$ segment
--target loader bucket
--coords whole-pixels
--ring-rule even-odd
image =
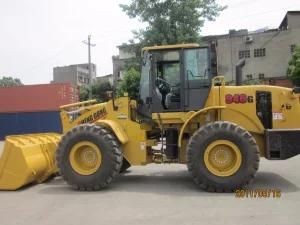
[[[7,136],[2,154],[2,157],[0,154],[0,190],[16,190],[25,185],[35,182],[40,183],[44,181],[52,175],[56,173],[58,170],[55,164],[55,154],[60,137],[60,135],[55,133],[45,133],[43,134],[33,134],[23,135]]]

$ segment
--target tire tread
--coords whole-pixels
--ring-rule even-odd
[[[107,129],[103,127],[97,125],[91,124],[84,124],[76,127],[72,129],[63,136],[58,146],[56,157],[56,162],[60,173],[64,180],[71,186],[76,190],[85,191],[94,191],[102,189],[109,185],[119,173],[122,163],[123,157],[119,142],[115,136]],[[94,134],[103,137],[103,141],[104,139],[113,151],[107,151],[111,160],[113,163],[110,173],[104,180],[99,179],[99,180],[91,185],[80,185],[73,181],[68,175],[68,171],[64,169],[64,164],[63,157],[64,151],[69,140],[73,137],[79,133]]]
[[[203,126],[194,133],[189,142],[187,146],[187,167],[192,176],[194,181],[200,188],[210,192],[231,192],[237,189],[237,188],[241,188],[247,186],[254,178],[259,166],[260,157],[259,156],[259,150],[255,140],[253,136],[246,130],[236,124],[230,122],[224,121],[216,121],[218,122],[213,122]],[[213,183],[205,177],[201,177],[197,175],[196,168],[194,168],[194,159],[195,151],[199,151],[194,147],[197,143],[197,142],[205,137],[209,134],[216,133],[219,129],[227,131],[227,132],[240,134],[250,145],[250,149],[254,156],[254,160],[252,160],[249,170],[249,172],[246,176],[246,178],[242,180],[239,184],[234,186],[227,185],[227,187]]]

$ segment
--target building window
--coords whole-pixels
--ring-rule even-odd
[[[247,76],[246,74],[246,78],[249,80],[253,79],[253,78],[252,74],[248,74]]]
[[[262,80],[264,79],[265,75],[263,73],[259,73],[259,79]]]
[[[239,51],[239,59],[248,58],[250,58],[250,50],[243,50]]]
[[[297,45],[293,44],[291,45],[290,46],[290,52],[293,54],[295,50],[296,46]]]
[[[260,48],[258,49],[254,49],[254,57],[262,57],[266,55],[266,51],[265,48]]]

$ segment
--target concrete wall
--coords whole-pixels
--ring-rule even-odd
[[[114,56],[112,57],[113,65],[113,84],[116,85],[118,80],[122,78],[120,78],[121,74],[121,71],[124,66],[124,60],[122,60],[118,57],[120,56]]]
[[[253,79],[259,78],[259,74],[264,74],[265,78],[286,76],[286,73],[289,61],[292,55],[291,50],[291,45],[300,44],[300,29],[290,29],[288,30],[280,30],[268,31],[260,33],[256,33],[245,35],[236,35],[224,37],[217,40],[217,49],[218,71],[218,75],[224,75],[227,81],[235,80],[235,66],[239,60],[239,51],[244,50],[250,50],[250,58],[246,58],[246,64],[243,70],[243,79],[247,79],[246,75],[252,75]],[[260,49],[265,48],[266,55],[262,57],[254,57],[254,49]],[[247,36],[254,41],[249,42],[245,41]]]
[[[70,82],[73,84],[77,84],[77,70],[76,66],[67,66],[65,67],[57,67],[53,68],[53,82],[57,83],[62,82]]]
[[[77,71],[78,71],[87,75],[88,75],[89,71],[89,69],[88,64],[78,64],[76,65],[77,67]],[[95,64],[91,64],[91,74],[93,79],[97,78],[96,77],[96,66]]]
[[[124,78],[125,70],[125,65],[129,63],[133,63],[136,59],[138,54],[140,53],[139,46],[134,44],[130,44],[127,46],[123,46],[125,45],[118,46],[119,54],[120,55],[114,56],[112,57],[113,69],[113,81],[114,85],[117,85],[118,82]]]
[[[298,29],[296,28],[300,29],[300,18],[299,14],[293,13],[289,13],[291,14],[287,14],[287,18],[288,26],[289,29]]]
[[[130,62],[132,58],[122,59],[118,56],[114,56],[112,57],[113,65],[113,78],[115,83],[116,83],[124,78],[125,71],[124,67],[126,63]]]
[[[69,82],[75,85],[86,85],[90,83],[90,79],[89,75],[88,64],[75,64],[77,65],[73,65],[61,67],[57,67],[53,68],[53,81],[54,83],[63,82]],[[96,65],[92,63],[91,76],[92,74],[92,79],[96,79]]]

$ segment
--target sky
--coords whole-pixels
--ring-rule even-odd
[[[100,76],[112,73],[112,56],[118,54],[117,46],[132,38],[132,31],[146,26],[135,19],[131,19],[120,9],[119,4],[126,4],[131,0],[114,0],[110,1],[90,0],[0,0],[0,76],[10,76],[20,78],[24,84],[32,84],[49,83],[52,79],[53,67],[87,62],[87,46],[81,42],[87,39],[88,34],[92,35],[92,43],[97,44],[92,49],[92,62],[97,64],[97,75]],[[219,4],[228,6],[215,21],[206,22],[200,35],[226,34],[231,29],[247,29],[253,31],[264,27],[277,28],[288,10],[300,10],[300,0],[294,0],[277,1],[271,0],[218,0]]]

